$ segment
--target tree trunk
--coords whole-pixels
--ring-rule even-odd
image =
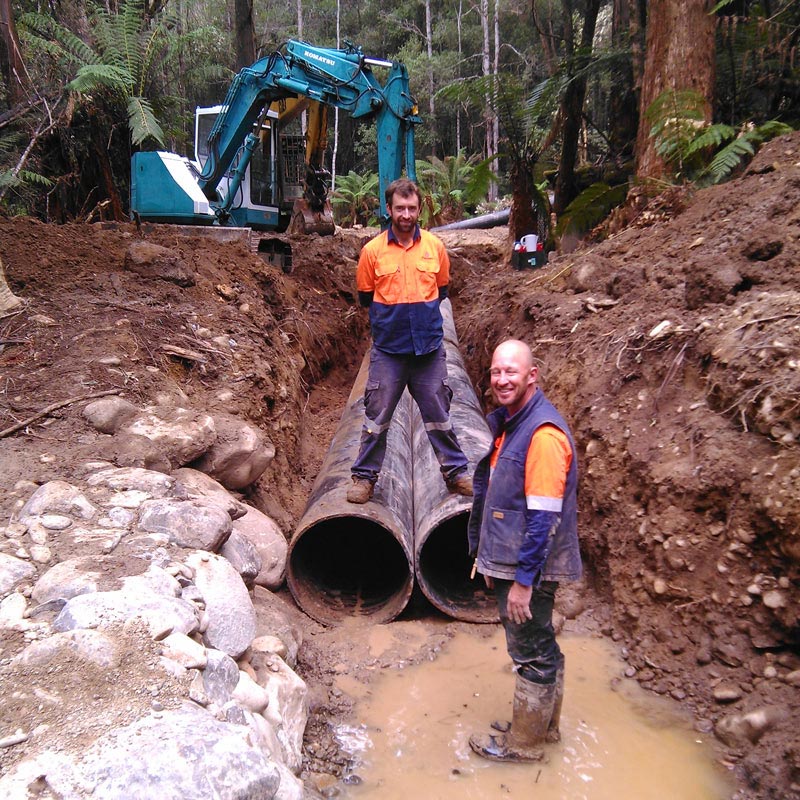
[[[634,87],[634,77],[635,67],[626,67],[621,84],[612,91],[609,98],[610,112],[609,139],[610,156],[615,160],[617,166],[621,166],[622,162],[632,156],[638,125],[638,95]],[[613,0],[612,41],[614,47],[621,48],[626,35],[630,37],[632,62],[636,62],[636,46],[635,39],[638,28],[638,20],[635,24],[632,18],[631,2],[637,5],[633,13],[639,11],[637,0]]]
[[[26,72],[18,42],[10,0],[0,0],[0,53],[0,61],[2,61],[2,73],[6,87],[7,105],[11,107],[23,102],[26,98],[23,81]]]
[[[715,74],[715,19],[706,0],[652,0],[648,5],[645,61],[639,110],[639,125],[636,145],[637,179],[659,179],[664,177],[665,165],[655,149],[655,142],[650,136],[650,125],[645,117],[645,111],[662,92],[668,89],[677,91],[690,89],[699,93],[706,101],[705,120],[710,122]]]
[[[102,127],[97,115],[93,113],[90,117],[91,143],[96,157],[99,170],[103,180],[103,187],[110,201],[111,209],[111,219],[115,221],[123,221],[127,219],[120,195],[117,189]]]
[[[485,78],[489,78],[491,71],[489,4],[489,0],[481,0],[480,9],[480,15],[483,38],[482,65],[482,73]],[[495,154],[492,135],[494,114],[493,109],[493,103],[494,99],[490,90],[486,92],[486,105],[484,113],[485,141],[485,150],[487,158],[492,158]],[[497,196],[496,184],[492,182],[489,191],[489,201],[495,201]],[[492,161],[492,170],[496,171],[496,162]]]
[[[509,220],[509,238],[512,242],[517,241],[524,235],[539,231],[539,222],[536,214],[533,210],[533,201],[535,189],[535,180],[534,171],[536,164],[536,159],[534,153],[529,153],[529,158],[521,159],[516,159],[512,162],[509,172],[509,180],[512,190],[512,202]]]
[[[0,317],[14,310],[20,306],[23,301],[12,293],[8,285],[5,274],[2,259],[0,259]]]
[[[577,194],[575,180],[575,169],[587,83],[585,77],[571,79],[565,91],[560,110],[562,121],[562,146],[554,193],[553,209],[557,215],[561,214]],[[580,43],[580,55],[576,57],[569,72],[573,75],[581,70],[589,59],[601,0],[587,0],[586,9]],[[570,25],[567,29],[566,42],[568,59],[574,55],[574,42]],[[565,18],[570,19],[572,11],[569,1],[565,0],[564,5]]]
[[[336,186],[337,164],[339,133],[339,107],[334,107],[334,133],[331,166],[331,180],[330,189],[331,193],[335,191]],[[341,46],[341,0],[336,0],[336,47],[338,50]]]
[[[249,66],[256,60],[255,49],[255,34],[253,16],[253,0],[234,0],[235,41],[236,59],[236,70],[238,71],[245,67]]]
[[[463,54],[462,31],[463,7],[463,0],[459,0],[457,15],[457,32],[458,54],[458,78],[461,79],[462,61]],[[461,148],[461,121],[460,104],[456,106],[456,153],[460,152]]]
[[[495,0],[494,9],[494,51],[493,74],[496,79],[499,74],[500,44],[500,27],[499,23],[500,9],[500,0]],[[494,116],[492,130],[492,144],[495,154],[499,153],[500,123],[499,114],[495,113]],[[499,171],[499,165],[495,159],[493,171],[496,177]]]
[[[431,138],[431,155],[435,157],[437,149],[436,121],[435,110],[435,84],[433,59],[432,32],[432,13],[430,0],[425,0],[425,24],[426,34],[425,34],[428,63],[429,116],[433,134]]]

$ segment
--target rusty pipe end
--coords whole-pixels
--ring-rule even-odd
[[[336,625],[355,617],[367,618],[376,624],[393,620],[407,606],[413,587],[413,573],[408,554],[392,531],[373,519],[359,516],[336,516],[317,521],[298,532],[291,543],[288,557],[287,584],[294,599],[307,615],[325,625]]]
[[[467,525],[470,512],[466,510],[446,517],[429,530],[423,541],[417,547],[415,569],[418,584],[429,601],[439,610],[458,620],[479,623],[491,623],[500,621],[493,592],[487,589],[481,575],[470,580],[472,563],[467,554]]]

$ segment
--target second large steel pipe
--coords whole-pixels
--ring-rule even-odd
[[[494,622],[499,619],[493,593],[486,590],[482,576],[470,579],[471,563],[468,557],[467,524],[472,503],[471,499],[449,493],[439,474],[439,465],[426,433],[418,408],[412,408],[413,424],[414,558],[415,575],[421,590],[436,608],[457,619],[472,622]],[[470,471],[491,446],[491,434],[460,354],[450,301],[446,299],[441,305],[444,326],[448,379],[453,392],[450,415],[461,446],[470,462]]]

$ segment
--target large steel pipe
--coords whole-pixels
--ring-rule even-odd
[[[411,434],[411,400],[407,393],[401,399],[388,432],[386,459],[372,499],[362,506],[346,502],[345,493],[351,482],[350,468],[358,452],[364,415],[364,390],[368,374],[369,356],[367,352],[352,389],[337,430],[313,487],[305,510],[289,546],[287,583],[296,602],[312,618],[326,625],[338,624],[350,617],[361,616],[377,623],[386,622],[396,617],[407,605],[413,586],[412,550],[413,512],[411,451],[409,445]]]
[[[472,622],[497,622],[498,616],[494,595],[486,590],[482,576],[470,579],[471,565],[467,551],[467,526],[472,500],[448,492],[440,476],[439,465],[427,437],[421,417],[415,405],[412,410],[413,422],[413,482],[415,523],[414,532],[415,574],[421,590],[436,608],[457,619]],[[471,470],[491,446],[491,436],[479,403],[460,354],[450,302],[446,300],[441,305],[444,322],[448,377],[452,389],[451,418],[461,446],[469,460]]]

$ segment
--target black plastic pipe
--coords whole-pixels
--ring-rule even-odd
[[[503,209],[503,210],[486,214],[468,219],[461,220],[440,226],[429,229],[433,232],[462,229],[487,229],[508,224],[510,217],[510,209]]]
[[[414,553],[415,574],[422,592],[435,607],[456,619],[472,622],[494,622],[499,619],[493,593],[487,591],[482,576],[470,577],[472,564],[468,556],[467,527],[472,499],[449,493],[440,475],[439,466],[424,429],[424,423],[415,405],[412,410],[413,430]],[[446,299],[441,305],[444,324],[448,379],[453,392],[450,414],[461,446],[470,462],[470,471],[491,446],[491,435],[459,351],[450,301]]]
[[[368,373],[369,351],[363,361],[336,432],[289,547],[287,574],[287,584],[296,602],[313,619],[325,625],[339,624],[347,618],[362,617],[379,624],[393,619],[407,606],[413,587],[412,547],[413,529],[411,439],[411,399],[406,392],[398,405],[388,432],[386,458],[373,498],[364,505],[349,504],[344,497],[351,482],[350,468],[358,453],[364,414],[364,391]]]

